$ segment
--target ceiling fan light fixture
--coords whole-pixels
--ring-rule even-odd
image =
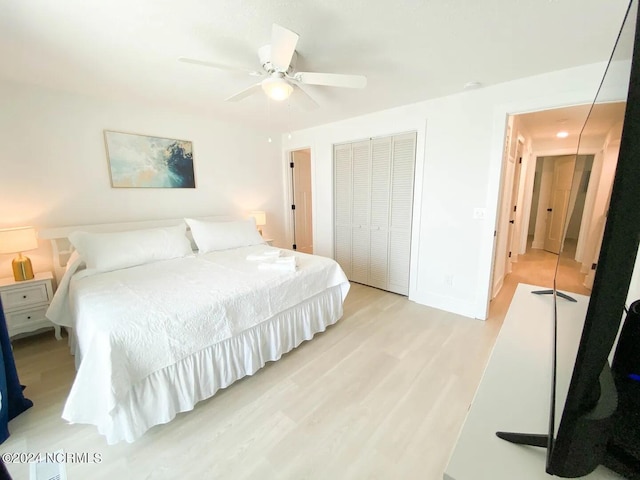
[[[282,101],[286,99],[290,96],[293,91],[292,85],[284,79],[280,77],[271,77],[262,81],[261,86],[265,93],[272,99],[276,101]]]

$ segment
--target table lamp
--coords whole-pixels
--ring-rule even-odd
[[[19,228],[0,229],[0,254],[18,253],[17,257],[13,259],[12,264],[14,277],[16,281],[22,281],[34,278],[32,266],[30,259],[22,255],[22,252],[37,249],[38,244],[34,227],[17,227]]]
[[[249,215],[255,219],[255,221],[256,225],[260,234],[261,236],[262,234],[262,230],[260,227],[265,225],[266,223],[266,213],[263,211],[252,211]]]

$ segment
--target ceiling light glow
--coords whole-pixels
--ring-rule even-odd
[[[570,134],[566,131],[559,131],[556,135],[557,138],[567,138],[569,135]]]
[[[276,101],[281,101],[286,99],[292,94],[293,88],[291,84],[284,79],[280,77],[271,77],[262,81],[261,86],[265,93],[272,99]]]

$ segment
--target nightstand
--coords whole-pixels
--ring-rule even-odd
[[[43,328],[54,327],[56,339],[61,340],[60,327],[54,324],[45,317],[45,313],[53,296],[52,281],[53,277],[51,272],[36,273],[32,280],[16,281],[12,278],[0,278],[0,295],[8,329],[9,337],[24,333],[33,332]]]

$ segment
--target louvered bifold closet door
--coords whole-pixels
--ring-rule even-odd
[[[370,266],[369,285],[383,289],[388,289],[388,279],[389,275],[388,260],[389,236],[390,199],[391,153],[392,141],[391,137],[373,139],[371,143],[371,211],[370,234]]]
[[[370,188],[371,176],[370,142],[368,140],[352,144],[352,218],[352,270],[350,279],[356,282],[368,284],[369,276],[370,250],[370,211],[371,205],[370,200],[371,192]]]
[[[334,146],[335,257],[350,280],[408,296],[409,279],[412,213],[416,134],[412,133]]]
[[[412,212],[416,139],[416,133],[393,136],[391,174],[391,190],[389,236],[389,281],[388,290],[408,296],[410,259]]]
[[[335,235],[335,259],[339,264],[349,279],[352,277],[352,257],[351,253],[352,249],[351,243],[352,231],[351,207],[352,199],[352,171],[351,144],[345,145],[336,145],[334,148],[334,183]]]

